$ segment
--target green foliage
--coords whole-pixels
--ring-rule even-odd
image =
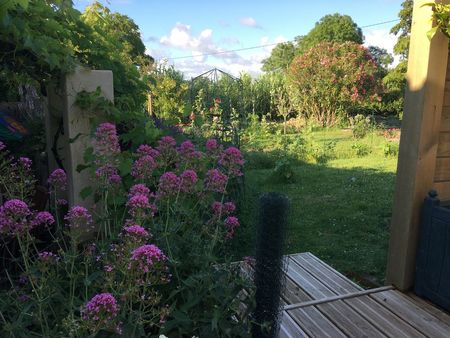
[[[366,116],[359,114],[357,114],[357,115],[351,118],[350,117],[350,122],[352,130],[353,137],[356,139],[360,139],[364,137],[370,132],[373,130],[373,125],[372,120],[370,116]]]
[[[387,141],[383,144],[382,149],[383,153],[385,157],[393,157],[398,155],[399,148],[399,144],[397,142],[393,142]]]
[[[186,95],[188,90],[188,84],[183,78],[183,74],[172,67],[167,67],[159,66],[148,76],[148,80],[150,83],[150,89],[152,97],[152,113],[159,118],[163,119],[175,124],[182,122],[185,110]]]
[[[351,147],[354,152],[356,156],[361,157],[367,156],[371,151],[368,145],[361,143],[355,142],[357,143],[353,143]]]
[[[336,13],[335,14],[323,16],[316,24],[314,28],[305,36],[300,41],[298,48],[297,54],[301,54],[307,51],[311,48],[323,42],[337,42],[335,43],[353,42],[357,44],[363,44],[364,39],[362,31],[352,19],[350,16]]]
[[[304,54],[295,58],[288,71],[288,82],[294,106],[300,114],[323,126],[331,126],[336,124],[340,118],[345,117],[347,113],[357,110],[361,105],[380,100],[378,94],[381,83],[376,77],[378,67],[365,47],[352,42],[341,43],[324,42],[311,49]]]
[[[296,181],[292,162],[291,160],[287,158],[283,158],[283,159],[278,160],[275,167],[269,177],[269,181],[276,183],[292,183]]]
[[[398,15],[400,21],[391,29],[390,33],[393,34],[398,35],[397,41],[394,47],[394,54],[400,55],[401,59],[406,60],[408,56],[410,36],[412,22],[413,0],[404,0],[401,5],[402,7]]]
[[[438,29],[445,35],[450,39],[450,4],[446,4],[436,3],[427,3],[422,6],[431,6],[433,13],[433,19],[435,23],[432,29],[427,34],[430,39],[432,38]]]
[[[262,65],[262,70],[266,72],[278,72],[286,70],[293,59],[295,55],[295,45],[291,42],[287,42],[285,43],[281,43],[276,45],[271,52],[270,56],[262,61],[263,67]]]

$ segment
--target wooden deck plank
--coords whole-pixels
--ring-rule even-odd
[[[317,264],[316,260],[312,259],[310,255],[302,255],[301,254],[292,256],[290,258],[317,278],[324,284],[338,295],[352,293],[350,292],[360,291],[361,289],[356,286],[347,279],[342,277],[339,275],[334,273],[330,273],[330,270],[326,268],[321,264]]]
[[[324,315],[320,311],[314,307],[309,307],[305,308],[297,309],[286,311],[307,334],[311,337],[335,337],[337,338],[342,337],[346,337],[346,335]]]
[[[310,252],[306,252],[305,254],[304,252],[304,256],[309,258],[313,261],[317,263],[317,266],[321,267],[329,271],[334,275],[336,275],[340,277],[345,280],[359,290],[364,290],[364,288],[359,285],[351,280],[347,277],[329,265],[322,261],[311,253]]]
[[[363,296],[344,300],[345,303],[351,307],[368,321],[378,328],[389,337],[396,338],[406,337],[405,338],[411,337],[422,338],[425,336],[390,311],[368,296]]]
[[[333,292],[318,280],[305,270],[297,264],[291,259],[289,259],[287,270],[288,277],[289,277],[302,289],[313,299],[320,299],[328,296],[337,295]]]
[[[300,338],[304,337],[307,338],[308,336],[287,312],[283,312],[279,336],[281,338],[295,338],[299,337]]]
[[[337,327],[350,337],[387,337],[378,328],[372,325],[372,324],[346,304],[340,300],[335,302],[325,303],[315,306],[318,310],[328,317]]]
[[[429,337],[437,338],[441,337],[446,338],[450,337],[450,326],[445,323],[421,308],[416,304],[398,291],[391,290],[383,292],[371,294],[370,297],[374,299],[408,323],[423,334]]]
[[[288,276],[286,279],[285,289],[283,293],[282,297],[285,301],[288,304],[292,304],[299,303],[311,300],[313,298],[309,295]]]
[[[426,311],[448,325],[450,325],[450,315],[446,313],[442,310],[435,306],[430,302],[421,298],[414,294],[415,293],[410,292],[405,295],[418,306],[422,309]]]

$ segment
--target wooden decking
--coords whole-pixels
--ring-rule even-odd
[[[287,266],[286,287],[282,300],[284,307],[280,337],[434,337],[450,337],[450,316],[413,295],[406,295],[390,287],[386,287],[369,290],[365,290],[320,260],[310,253],[301,253],[287,256],[288,262]]]

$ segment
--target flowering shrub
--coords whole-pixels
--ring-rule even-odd
[[[362,104],[382,100],[377,94],[381,85],[376,76],[378,71],[377,64],[365,47],[352,42],[339,43],[335,42],[324,42],[317,45],[302,55],[293,59],[287,74],[290,93],[296,110],[306,117],[314,120],[322,126],[330,126],[338,122],[339,115],[346,114]]]
[[[89,164],[93,180],[92,192],[94,204],[92,208],[75,205],[65,210],[66,201],[62,198],[67,187],[66,173],[59,168],[50,174],[48,181],[51,198],[51,213],[47,211],[36,212],[31,204],[20,197],[9,198],[0,207],[0,236],[6,241],[18,243],[22,255],[17,274],[11,272],[8,282],[12,288],[0,293],[0,298],[6,300],[0,306],[4,324],[0,330],[0,336],[21,336],[37,332],[45,336],[87,337],[119,335],[134,337],[160,335],[177,336],[248,336],[250,327],[247,314],[239,310],[242,300],[238,297],[245,287],[251,292],[249,285],[240,275],[239,268],[229,263],[228,245],[240,230],[236,204],[230,198],[229,189],[242,172],[244,160],[238,148],[225,148],[215,140],[207,140],[204,153],[188,140],[179,144],[170,136],[163,137],[155,148],[146,144],[140,145],[134,153],[121,151],[115,125],[103,122],[96,130]],[[31,173],[31,163],[26,159],[10,160],[4,145],[0,144],[2,164],[12,160],[23,173]],[[40,233],[53,240],[41,245]],[[24,320],[17,321],[17,313],[22,313]]]

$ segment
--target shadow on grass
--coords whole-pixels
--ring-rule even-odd
[[[295,176],[295,183],[275,183],[271,178],[271,169],[257,169],[253,165],[245,173],[245,192],[241,209],[241,228],[236,240],[233,244],[237,256],[251,255],[252,253],[258,196],[262,193],[271,191],[280,192],[288,196],[292,203],[286,253],[311,252],[341,272],[367,286],[383,284],[386,265],[390,220],[393,197],[395,174],[374,169],[360,168],[344,169],[334,168],[324,165],[316,165],[297,162],[293,164]]]

